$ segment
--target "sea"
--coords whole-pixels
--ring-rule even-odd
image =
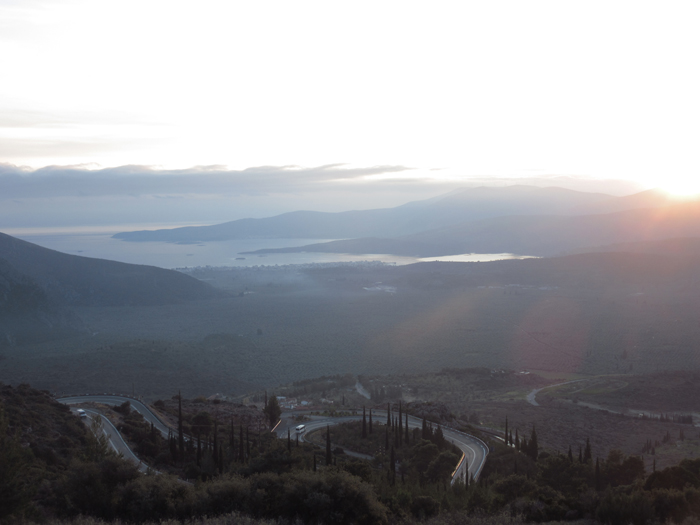
[[[202,267],[233,267],[268,266],[297,264],[372,261],[401,265],[425,261],[451,261],[470,262],[520,258],[525,256],[507,253],[493,254],[468,254],[423,258],[399,256],[388,254],[345,254],[306,252],[300,253],[249,254],[241,253],[263,249],[302,246],[336,239],[250,239],[182,244],[162,242],[130,242],[113,238],[111,231],[87,232],[43,232],[34,230],[30,232],[7,233],[23,240],[64,253],[88,257],[112,260],[126,263],[148,265],[170,269]]]

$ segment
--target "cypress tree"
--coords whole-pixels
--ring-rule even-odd
[[[246,457],[249,458],[250,458],[250,448],[249,431],[249,427],[246,427]]]
[[[520,451],[521,447],[521,446],[518,433],[518,429],[516,427],[515,436],[515,445],[516,451]]]
[[[177,441],[172,432],[172,430],[169,430],[169,435],[168,439],[171,457],[173,464],[177,463],[178,459],[178,454]]]
[[[589,438],[587,438],[586,443],[586,447],[585,447],[583,459],[584,459],[584,463],[589,463],[592,459],[592,454],[590,442]]]
[[[287,445],[288,452],[291,452],[291,439],[290,430],[288,427]]]
[[[538,443],[537,434],[534,425],[533,426],[531,436],[529,444],[529,448],[530,456],[532,457],[533,461],[537,461],[538,453]]]
[[[316,472],[317,470],[316,453],[314,453],[313,458],[313,472]]]
[[[651,471],[656,472],[656,461],[654,457],[653,461],[653,465],[652,469],[654,469]]]
[[[583,459],[582,450],[581,446],[579,446],[579,450],[578,459],[579,463],[583,464]]]
[[[504,440],[506,445],[508,445],[508,432],[509,434],[508,427],[508,420],[507,415],[505,419],[505,423]]]
[[[216,419],[214,422],[214,428],[213,449],[213,454],[214,464],[217,465],[218,459],[218,441],[217,437],[218,435],[218,423]]]
[[[296,445],[297,449],[299,445],[299,436],[300,435],[296,434]]]
[[[392,447],[391,450],[390,459],[391,479],[392,487],[395,483],[395,454],[394,447]]]
[[[568,458],[571,463],[573,463],[573,456],[571,447],[569,444],[568,453]]]
[[[406,411],[405,416],[405,444],[408,445],[409,443],[409,433],[408,418],[408,414]]]
[[[220,473],[223,473],[224,467],[223,451],[223,447],[221,445],[219,448],[218,467]]]
[[[201,466],[201,457],[202,453],[201,444],[201,439],[200,434],[198,431],[197,438],[197,445],[196,462],[197,466]]]
[[[385,426],[385,454],[389,449],[389,433],[388,431],[389,427],[387,426]]]
[[[440,425],[438,424],[437,428],[435,432],[435,439],[437,446],[441,449],[444,447],[445,443],[444,435]]]
[[[369,416],[368,431],[371,436],[372,432],[372,426],[373,428],[372,422],[373,424],[372,417],[372,410],[370,407]]]
[[[235,431],[234,427],[233,418],[231,420],[230,434],[229,437],[229,445],[230,453],[233,455],[235,452]]]
[[[387,405],[387,425],[388,427],[391,426],[392,421],[391,416],[391,405],[389,402]]]
[[[364,439],[367,438],[367,434],[366,417],[365,407],[363,406],[362,428],[361,436],[363,440]]]
[[[326,445],[326,465],[331,465],[332,461],[331,449],[330,430],[329,424],[328,426],[327,424]]]
[[[179,390],[178,395],[178,447],[179,457],[181,461],[184,461],[184,440],[182,418],[182,412],[181,393]]]
[[[428,439],[427,424],[425,415],[422,420],[422,431],[421,438],[424,439]]]
[[[241,424],[239,431],[239,459],[242,464],[245,460],[244,445],[243,427]]]
[[[600,491],[602,487],[601,486],[601,476],[599,463],[599,459],[597,458],[596,457],[595,472],[595,487],[596,491]]]
[[[395,425],[393,429],[394,435],[394,447],[397,448],[399,447],[399,434],[400,434],[397,430],[397,426]]]
[[[403,434],[402,407],[401,400],[399,403],[398,430],[398,438],[399,446],[401,446],[402,442]]]

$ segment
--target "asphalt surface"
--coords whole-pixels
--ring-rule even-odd
[[[452,484],[459,479],[464,479],[465,468],[469,473],[477,481],[488,454],[488,447],[482,441],[477,438],[453,429],[442,427],[444,437],[458,447],[464,454],[463,459],[456,467],[453,477]],[[361,413],[356,415],[334,418],[319,416],[306,416],[311,419],[303,423],[305,427],[305,432],[299,434],[300,441],[304,441],[303,437],[305,433],[324,428],[328,425],[333,425],[345,422],[362,420]],[[280,424],[274,429],[279,438],[286,438],[288,429],[292,438],[296,438],[295,427],[301,423],[294,421],[294,417],[300,414],[287,412],[282,414]],[[385,421],[387,416],[386,411],[373,411],[373,420],[380,424]],[[409,415],[409,428],[422,428],[422,420]],[[370,458],[366,455],[346,452],[351,456]]]
[[[140,471],[145,472],[148,470],[148,466],[143,463],[133,452],[128,446],[117,429],[104,415],[93,409],[85,408],[84,411],[89,414],[86,418],[81,418],[90,429],[95,418],[100,418],[101,424],[99,432],[106,436],[112,449],[118,454],[120,454],[126,459],[138,465]],[[76,408],[71,408],[71,412],[78,415]]]
[[[126,400],[131,404],[131,409],[138,412],[150,423],[166,437],[167,437],[171,429],[160,420],[158,416],[154,413],[143,403],[135,399],[125,396],[105,395],[93,395],[77,396],[57,398],[57,401],[68,405],[72,405],[86,403],[99,403],[111,406],[117,406],[123,404]]]
[[[534,406],[540,406],[536,400],[536,396],[539,392],[543,390],[560,386],[572,383],[580,382],[581,381],[585,381],[585,379],[577,379],[579,380],[574,380],[560,383],[546,386],[541,388],[532,390],[526,397],[527,402]]]
[[[446,439],[458,447],[463,453],[463,457],[453,473],[452,483],[459,479],[464,479],[465,469],[474,480],[478,480],[488,453],[488,447],[482,441],[477,438],[448,427],[442,427],[443,434]],[[99,403],[111,406],[116,406],[128,401],[133,409],[139,412],[147,421],[152,423],[166,438],[171,430],[146,405],[135,399],[129,397],[103,394],[104,395],[89,395],[58,398],[57,401],[69,405],[76,405],[86,403]],[[118,452],[122,453],[124,457],[138,464],[140,469],[145,471],[148,467],[140,461],[127,445],[119,432],[109,420],[94,409],[84,409],[94,415],[99,415],[103,422],[102,428],[109,439],[110,445]],[[362,414],[335,418],[319,416],[310,416],[310,421],[305,422],[306,432],[310,432],[327,426],[349,421],[362,420]],[[292,437],[296,438],[295,427],[299,424],[292,419],[300,414],[287,412],[282,414],[280,422],[274,430],[279,438],[286,438],[288,429]],[[409,416],[408,420],[409,428],[422,428],[422,419]],[[373,411],[374,419],[379,423],[386,419],[386,411]],[[348,455],[369,459],[370,457],[365,455],[347,451]],[[303,433],[298,436],[303,441]],[[77,413],[77,409],[70,409]]]

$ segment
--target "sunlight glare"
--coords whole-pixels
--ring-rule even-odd
[[[678,179],[672,179],[666,182],[661,182],[659,187],[676,197],[693,197],[700,196],[700,178],[694,177],[686,177]]]

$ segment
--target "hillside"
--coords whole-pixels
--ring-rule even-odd
[[[82,322],[70,309],[62,307],[50,299],[40,285],[34,280],[18,271],[4,259],[0,259],[0,348],[8,345],[12,346],[43,341],[47,339],[52,339],[76,335],[84,330]]]
[[[363,254],[384,253],[409,256],[432,257],[468,253],[515,253],[523,255],[552,256],[590,246],[598,246],[619,243],[658,241],[671,238],[700,236],[700,203],[690,202],[659,208],[630,210],[597,215],[569,216],[539,215],[535,216],[508,216],[463,223],[458,225],[395,238],[364,238],[334,241],[290,248],[259,250],[251,253],[269,253],[318,252]]]
[[[458,190],[427,200],[411,202],[394,208],[329,213],[309,211],[298,211],[261,219],[244,219],[211,226],[190,227],[151,231],[123,232],[113,237],[129,241],[144,241],[189,242],[226,240],[242,238],[346,238],[376,236],[389,237],[411,234],[464,222],[507,215],[557,214],[586,213],[588,209],[600,202],[612,206],[616,198],[605,194],[580,192],[556,187],[544,188],[531,186],[515,185],[506,187],[481,187]],[[632,201],[626,206],[636,206]]]
[[[573,250],[569,253],[597,253],[616,252],[639,253],[657,254],[675,256],[700,256],[700,238],[696,237],[687,237],[685,238],[674,238],[655,241],[629,242],[606,245],[581,248],[576,250]]]
[[[222,297],[223,293],[198,280],[174,271],[149,266],[135,265],[66,254],[52,250],[0,233],[0,258],[16,269],[21,269],[24,284],[20,285],[16,277],[7,277],[15,283],[10,287],[17,293],[21,292],[22,298],[15,297],[11,299],[16,307],[26,301],[35,308],[42,301],[51,300],[63,305],[98,306],[159,305],[186,301]],[[14,308],[12,313],[20,313]]]

